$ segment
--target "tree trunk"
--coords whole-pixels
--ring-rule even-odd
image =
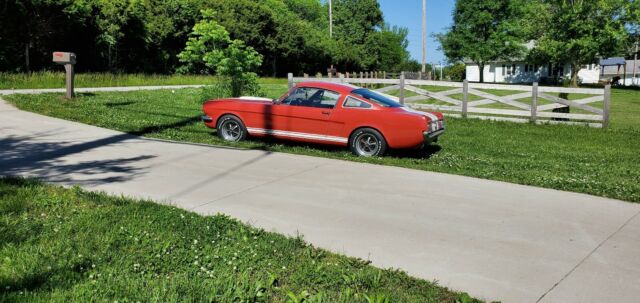
[[[277,60],[275,56],[274,56],[272,60],[273,77],[276,78],[277,76],[277,64],[276,60]]]
[[[484,83],[484,63],[478,63],[479,71],[479,81],[480,83]]]
[[[574,64],[571,64],[571,82],[570,86],[573,87],[578,87],[578,73],[580,69],[579,70],[578,65]]]
[[[25,44],[25,64],[26,72],[29,73],[30,73],[30,47],[31,43],[30,41],[26,43]]]
[[[112,68],[112,58],[111,53],[112,47],[110,44],[108,47],[108,68],[111,72]]]

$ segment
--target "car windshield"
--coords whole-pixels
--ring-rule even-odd
[[[386,107],[402,107],[403,105],[389,98],[365,88],[358,88],[350,92],[353,94],[362,97],[381,106]]]

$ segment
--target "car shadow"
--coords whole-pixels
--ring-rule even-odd
[[[306,142],[300,142],[277,138],[272,136],[268,136],[264,137],[248,137],[246,140],[257,145],[258,146],[250,148],[253,149],[274,152],[280,151],[279,147],[305,149],[311,149],[323,153],[333,153],[342,158],[346,155],[353,156],[348,147],[347,147]],[[435,144],[431,144],[422,148],[410,149],[388,149],[386,153],[383,157],[401,158],[410,159],[428,159],[442,150],[442,146]],[[211,132],[211,136],[217,137],[217,132],[215,129]]]
[[[137,103],[138,102],[132,101],[126,101],[124,102],[108,102],[104,103],[105,106],[110,108],[115,107],[122,107],[130,105]]]

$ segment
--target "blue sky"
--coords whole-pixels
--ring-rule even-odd
[[[422,19],[421,21],[422,0],[378,0],[384,15],[385,21],[390,24],[409,28],[409,33],[408,37],[409,43],[409,50],[413,59],[421,61],[421,35]],[[427,0],[427,33],[428,37],[427,44],[427,62],[437,62],[446,60],[442,52],[437,50],[439,44],[430,36],[434,33],[444,32],[446,28],[450,26],[452,21],[452,13],[455,0]]]

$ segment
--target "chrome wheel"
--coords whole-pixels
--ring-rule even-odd
[[[228,141],[237,141],[241,138],[243,130],[241,126],[237,121],[231,120],[227,120],[220,126],[222,126],[220,130],[223,138],[224,139]]]
[[[372,156],[377,154],[380,144],[378,140],[374,135],[370,134],[363,134],[357,138],[356,145],[356,149],[358,153],[363,156]]]

